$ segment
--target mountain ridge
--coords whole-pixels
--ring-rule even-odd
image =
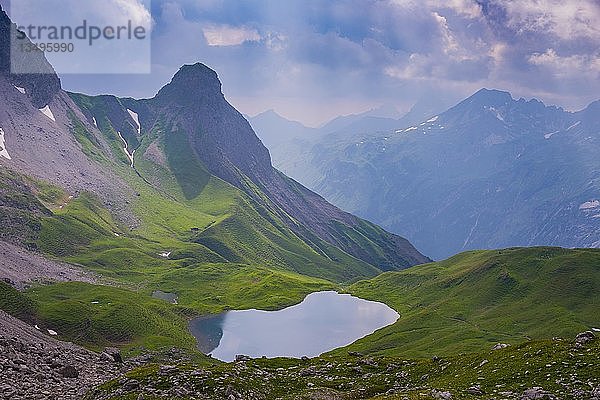
[[[290,174],[335,204],[368,219],[376,221],[386,228],[407,237],[435,259],[442,259],[461,251],[471,249],[537,245],[557,245],[567,247],[597,247],[600,242],[600,222],[591,209],[579,210],[580,204],[600,198],[596,171],[600,168],[595,152],[598,147],[599,122],[596,101],[579,112],[570,112],[555,106],[548,106],[538,100],[515,99],[506,91],[483,89],[445,111],[420,122],[383,132],[369,131],[362,134],[332,135],[312,144],[302,155],[305,163],[292,159],[286,164],[295,168]]]
[[[255,135],[249,123],[225,99],[221,91],[217,74],[201,63],[182,67],[170,83],[152,99],[133,101],[132,107],[138,110],[143,122],[145,114],[150,114],[155,121],[159,116],[169,115],[169,123],[187,132],[189,142],[204,166],[211,173],[235,186],[275,213],[298,235],[309,243],[316,245],[315,237],[339,248],[358,258],[373,261],[369,253],[350,238],[342,239],[337,237],[339,228],[345,226],[361,235],[369,235],[367,226],[357,218],[330,205],[321,197],[307,190],[272,168],[268,151]],[[399,259],[399,265],[407,265],[427,260],[411,250],[407,242],[381,231],[377,234],[385,235],[391,246],[384,247],[380,267],[389,268]],[[173,104],[168,100],[174,96],[193,96],[196,90],[203,90],[205,84],[209,87],[208,92],[212,94],[207,97],[197,96],[192,100],[184,100],[186,108],[181,108],[180,99]],[[407,251],[407,260],[402,261],[401,251]],[[267,194],[265,199],[255,190]],[[195,132],[197,123],[201,133]],[[394,245],[402,250],[394,250]],[[210,99],[209,104],[203,99]],[[295,194],[290,197],[290,190]],[[214,102],[215,95],[219,101]],[[325,250],[317,247],[318,251]]]

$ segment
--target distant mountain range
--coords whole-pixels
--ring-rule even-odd
[[[287,119],[271,109],[255,116],[247,118],[262,142],[269,149],[274,166],[289,176],[309,186],[315,185],[321,179],[321,170],[316,166],[306,161],[312,158],[313,146],[319,147],[320,143],[339,137],[343,140],[349,136],[360,135],[365,133],[384,132],[395,129],[396,127],[417,122],[431,114],[432,110],[443,111],[449,103],[446,98],[423,100],[415,104],[407,114],[401,116],[393,105],[385,105],[360,113],[340,116],[333,119],[316,128],[308,127],[297,121],[292,121]]]
[[[508,92],[483,89],[443,113],[429,115],[418,120],[412,115],[390,123],[394,129],[374,124],[370,130],[362,126],[358,129],[344,128],[334,133],[297,143],[304,148],[283,153],[280,146],[271,148],[274,160],[285,159],[280,165],[283,171],[324,196],[341,208],[377,222],[393,232],[404,235],[426,254],[440,260],[463,250],[515,246],[550,245],[570,247],[600,247],[600,102],[594,102],[580,112],[571,112],[534,100],[514,100]],[[264,128],[258,124],[257,130],[260,137]],[[280,121],[280,132],[285,129]]]

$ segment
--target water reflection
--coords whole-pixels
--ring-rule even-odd
[[[335,292],[319,292],[308,295],[302,303],[279,311],[269,312],[256,310],[232,311],[217,315],[198,318],[190,322],[190,330],[197,340],[199,349],[205,353],[211,353],[215,358],[225,361],[232,361],[238,353],[256,357],[276,357],[283,356],[287,357],[316,356],[330,350],[350,344],[356,340],[396,321],[400,316],[385,304],[363,300],[349,295],[341,295]]]

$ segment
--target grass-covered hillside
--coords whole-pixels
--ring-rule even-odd
[[[166,252],[171,252],[174,259],[180,256],[193,257],[196,262],[253,264],[292,271],[305,275],[340,282],[377,275],[385,265],[370,264],[314,236],[309,241],[301,237],[284,223],[277,208],[270,203],[263,192],[249,178],[245,178],[247,186],[254,188],[251,195],[211,173],[197,155],[185,131],[162,115],[155,117],[151,125],[139,130],[143,132],[137,136],[130,116],[123,102],[129,104],[133,100],[123,100],[110,96],[91,97],[72,93],[73,98],[85,113],[94,118],[105,141],[110,144],[111,158],[118,162],[111,166],[138,195],[130,206],[140,223],[135,230],[135,234],[161,244]],[[123,139],[127,141],[129,150],[134,149],[135,170],[130,167],[130,162],[125,155]],[[137,104],[142,120],[151,118],[145,108]],[[374,243],[374,253],[381,252]],[[368,240],[361,238],[367,248]]]
[[[3,227],[2,238],[41,253],[52,259],[59,259],[98,273],[101,278],[97,285],[77,283],[36,284],[23,292],[18,292],[7,284],[0,285],[0,308],[41,328],[57,331],[60,338],[95,348],[110,344],[123,346],[132,351],[140,347],[151,349],[174,346],[192,350],[195,344],[187,329],[187,320],[194,316],[231,309],[257,308],[276,309],[299,302],[310,292],[336,287],[331,281],[302,275],[294,271],[294,267],[309,268],[315,263],[314,271],[327,271],[327,264],[318,262],[319,256],[301,243],[280,233],[274,228],[264,227],[266,233],[272,228],[272,236],[260,235],[261,231],[245,231],[237,240],[228,236],[236,230],[219,227],[233,217],[243,221],[247,216],[249,229],[258,226],[259,215],[252,216],[252,207],[242,204],[245,196],[216,178],[195,201],[186,202],[161,194],[125,170],[121,171],[139,191],[138,200],[131,205],[139,219],[139,225],[134,227],[125,226],[113,217],[107,208],[93,194],[85,193],[71,195],[57,187],[14,173],[0,171],[0,222]],[[211,234],[222,240],[231,240],[231,249],[249,248],[248,255],[228,259],[204,246],[200,239],[208,237],[207,225],[218,231]],[[155,290],[177,294],[178,305],[174,305],[150,297]],[[285,254],[297,263],[278,261],[277,253]],[[297,254],[291,252],[290,246],[296,246]],[[258,252],[271,249],[272,253],[262,253]]]
[[[499,342],[516,344],[532,339],[549,339],[555,336],[570,337],[583,330],[600,327],[600,249],[566,249],[542,247],[538,248],[519,248],[489,251],[472,251],[455,256],[445,261],[416,267],[403,271],[383,274],[376,278],[359,282],[349,287],[351,293],[360,297],[384,302],[402,314],[396,323],[352,345],[350,349],[378,354],[412,356],[433,356],[485,349]]]
[[[159,188],[146,183],[126,165],[119,171],[139,194],[130,206],[140,220],[137,226],[125,226],[114,218],[105,206],[93,194],[83,193],[73,196],[58,188],[14,174],[0,173],[1,214],[3,225],[21,234],[13,236],[28,247],[100,274],[108,286],[73,283],[35,286],[16,296],[7,292],[2,304],[3,309],[59,332],[59,337],[93,347],[109,344],[119,344],[133,351],[140,346],[153,349],[176,346],[192,349],[194,344],[187,331],[186,320],[196,315],[246,308],[276,309],[299,302],[307,294],[319,290],[339,288],[343,276],[330,274],[340,262],[323,263],[323,258],[300,241],[271,215],[270,224],[265,224],[265,214],[246,195],[217,178],[211,177],[197,198],[186,200],[175,184],[169,189],[166,172]],[[528,340],[565,336],[600,325],[598,292],[600,288],[600,250],[570,250],[554,248],[534,248],[464,253],[442,262],[418,266],[399,272],[391,272],[348,286],[347,291],[363,298],[384,302],[402,314],[397,323],[351,345],[351,349],[376,354],[414,356],[444,355],[484,349],[498,342],[517,344]],[[178,305],[150,298],[154,290],[177,294]],[[327,279],[307,276],[311,274],[324,275]]]

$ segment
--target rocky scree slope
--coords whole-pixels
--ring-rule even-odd
[[[11,74],[10,36],[12,23],[4,11],[0,8],[0,98],[0,128],[3,140],[0,156],[0,166],[18,171],[32,177],[38,178],[60,186],[74,195],[83,191],[93,192],[122,219],[131,224],[135,222],[130,210],[124,205],[125,201],[133,197],[133,193],[122,180],[112,174],[108,165],[100,162],[98,154],[86,153],[87,144],[92,143],[106,154],[107,144],[94,126],[88,123],[79,109],[61,88],[60,80],[41,52],[22,53],[16,52],[18,59],[12,59],[18,69],[19,64],[35,64],[42,73],[36,74]]]

